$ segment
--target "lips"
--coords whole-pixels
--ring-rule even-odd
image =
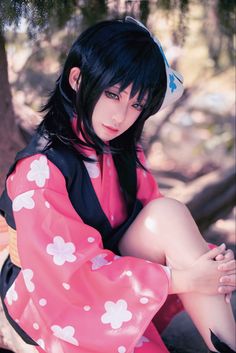
[[[113,133],[117,133],[118,131],[118,129],[111,126],[110,126],[103,124],[103,125],[109,132]]]

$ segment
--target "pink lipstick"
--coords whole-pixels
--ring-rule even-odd
[[[103,124],[103,125],[109,132],[113,133],[117,133],[118,131],[119,130],[113,127],[109,126]]]

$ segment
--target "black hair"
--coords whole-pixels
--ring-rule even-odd
[[[47,112],[37,131],[48,135],[50,142],[60,140],[71,148],[77,147],[77,151],[83,160],[89,160],[83,153],[81,147],[86,146],[92,147],[98,154],[106,152],[107,145],[95,134],[92,124],[92,114],[96,104],[104,90],[118,83],[121,92],[132,83],[131,98],[137,94],[140,102],[146,94],[147,101],[138,119],[125,133],[110,141],[110,151],[113,155],[117,169],[121,168],[128,160],[132,160],[141,165],[137,157],[137,143],[141,136],[145,120],[158,111],[163,101],[166,90],[167,80],[164,60],[160,49],[146,29],[134,23],[118,20],[110,20],[101,22],[85,30],[72,45],[61,74],[56,83],[56,87],[42,111]],[[77,92],[72,89],[68,79],[72,67],[79,67],[81,73],[79,87]],[[81,140],[73,128],[71,118],[77,115],[77,132],[81,133],[83,137]]]

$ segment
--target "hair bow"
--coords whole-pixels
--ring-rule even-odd
[[[154,41],[157,45],[163,57],[165,65],[167,80],[167,84],[165,96],[162,104],[159,110],[160,110],[173,103],[177,100],[182,96],[184,90],[183,83],[183,79],[182,75],[171,68],[167,60],[161,45],[158,39],[152,35],[152,34],[142,23],[130,16],[126,16],[125,19],[126,22],[130,22],[140,26],[146,30],[150,35],[153,39]]]

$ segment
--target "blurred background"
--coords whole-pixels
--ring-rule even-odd
[[[187,204],[203,235],[208,241],[216,243],[226,242],[227,246],[235,250],[235,63],[235,1],[231,0],[116,0],[34,0],[20,1],[0,0],[0,192],[4,185],[5,175],[17,151],[25,145],[42,117],[39,111],[54,87],[54,83],[59,74],[68,50],[75,39],[84,29],[98,21],[105,19],[122,18],[126,15],[130,15],[142,21],[161,42],[169,63],[184,75],[185,89],[183,97],[175,104],[152,117],[146,123],[143,139],[143,144],[150,166],[163,193],[167,196],[174,197]],[[165,339],[172,352],[204,352],[204,346],[186,317],[180,316],[178,331],[183,323],[183,336],[173,328],[168,331]]]

